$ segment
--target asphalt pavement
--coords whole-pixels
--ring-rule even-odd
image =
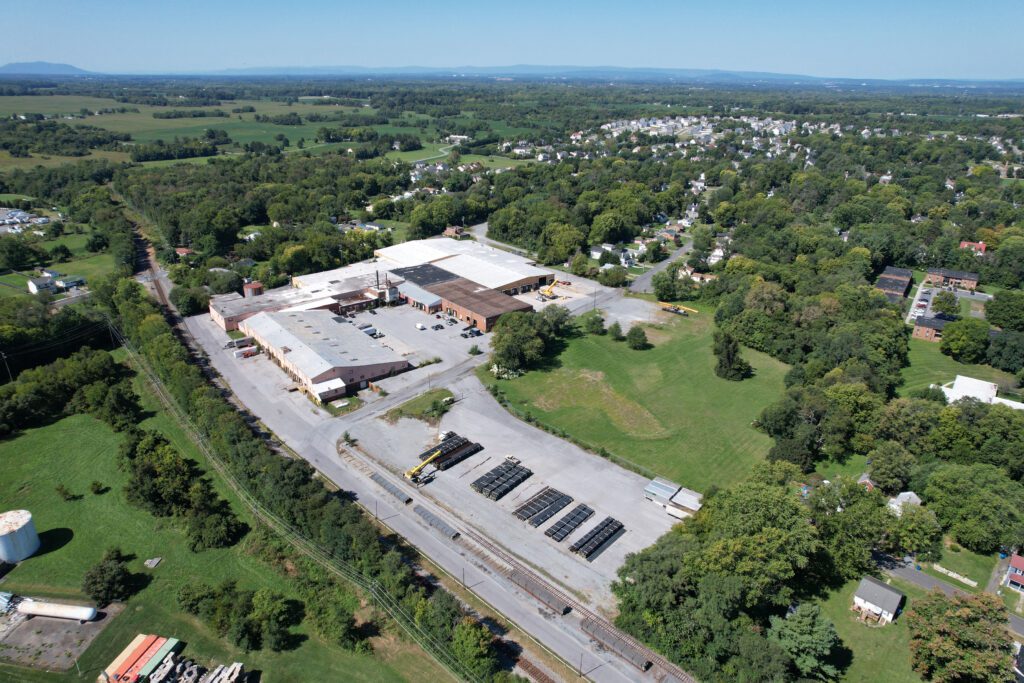
[[[887,574],[897,577],[928,591],[938,589],[948,596],[960,594],[970,594],[969,592],[915,568],[888,558],[880,560],[879,564]],[[1009,619],[1009,629],[1020,638],[1024,638],[1024,619],[1010,612]]]
[[[634,279],[628,288],[632,291],[639,293],[650,293],[652,290],[652,283],[654,275],[664,270],[672,263],[686,255],[690,250],[692,246],[692,237],[687,235],[683,244],[665,259]]]

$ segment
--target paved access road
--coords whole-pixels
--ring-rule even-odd
[[[879,563],[886,573],[909,582],[926,590],[938,589],[948,596],[959,594],[969,594],[969,592],[940,579],[889,558],[881,558]],[[1024,619],[1010,612],[1009,619],[1009,626],[1011,631],[1019,637],[1024,638]]]
[[[629,289],[634,292],[641,293],[648,293],[652,292],[652,282],[654,275],[666,269],[670,264],[686,255],[691,250],[692,244],[692,237],[687,234],[684,238],[684,243],[664,260],[658,263],[652,268],[646,271],[633,280],[630,284]]]

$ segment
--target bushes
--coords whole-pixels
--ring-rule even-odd
[[[98,607],[103,607],[115,601],[123,601],[129,598],[136,590],[136,581],[132,574],[127,568],[127,557],[117,548],[112,548],[106,552],[100,562],[89,569],[84,576],[82,590],[91,599],[96,602]]]
[[[115,363],[109,353],[90,349],[86,347],[66,358],[23,372],[16,381],[0,387],[0,438],[27,427],[43,425],[64,415],[76,412],[87,412],[111,425],[116,430],[124,429],[137,421],[140,411],[135,394],[127,383],[123,368]]]
[[[289,629],[302,621],[303,611],[301,603],[287,599],[281,594],[265,589],[254,591],[239,589],[234,581],[228,581],[215,588],[202,584],[185,584],[179,590],[177,596],[178,604],[184,611],[199,617],[221,636],[226,638],[233,644],[247,651],[258,650],[264,647],[274,651],[289,649],[299,642]]]
[[[234,544],[245,529],[234,516],[227,503],[216,494],[210,482],[193,461],[185,459],[171,443],[155,432],[134,432],[121,449],[121,466],[129,472],[129,481],[125,489],[128,501],[160,517],[175,517],[185,519],[190,549],[196,552],[209,548],[227,547]]]

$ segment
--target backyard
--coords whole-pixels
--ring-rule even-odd
[[[914,672],[911,666],[909,645],[910,635],[905,622],[905,614],[892,623],[883,627],[873,627],[860,622],[851,608],[853,596],[859,581],[853,580],[828,593],[820,602],[822,614],[833,622],[844,646],[848,649],[847,657],[849,664],[842,679],[850,683],[872,683],[883,679],[888,683],[912,683],[921,681],[920,676]],[[904,613],[913,600],[925,596],[923,591],[906,583],[893,580],[893,585],[908,596],[903,607]]]
[[[755,367],[755,376],[738,383],[718,378],[713,372],[715,361],[712,351],[713,311],[706,307],[698,314],[646,330],[653,347],[646,350],[632,350],[606,336],[588,336],[571,339],[564,351],[543,370],[532,371],[515,380],[495,380],[485,370],[479,374],[486,383],[497,384],[517,412],[528,415],[595,450],[603,449],[642,470],[662,476],[702,492],[712,485],[724,486],[746,478],[752,465],[767,455],[771,440],[750,425],[764,407],[782,395],[786,365],[760,353],[744,348],[743,355]]]
[[[173,635],[188,643],[184,654],[201,662],[243,662],[248,670],[262,671],[266,680],[303,682],[314,678],[356,680],[413,680],[424,674],[443,681],[445,673],[420,650],[386,631],[373,639],[374,655],[359,654],[323,643],[304,624],[295,630],[303,637],[297,648],[275,654],[268,650],[244,652],[226,642],[196,619],[178,610],[174,596],[180,587],[200,580],[214,585],[228,579],[236,579],[242,588],[257,589],[265,586],[295,598],[290,582],[247,551],[245,540],[233,548],[191,552],[180,526],[128,504],[124,495],[127,476],[116,465],[116,453],[123,438],[90,416],[75,415],[0,443],[0,459],[7,473],[0,481],[0,498],[32,511],[44,545],[42,551],[10,572],[3,584],[4,590],[36,596],[83,599],[80,589],[84,570],[99,560],[104,551],[115,544],[132,556],[130,571],[145,573],[151,582],[128,602],[127,609],[107,627],[79,661],[83,673],[94,676],[139,632]],[[209,473],[210,467],[171,419],[147,396],[144,402],[150,415],[141,426],[160,431]],[[44,673],[0,664],[0,678],[5,680],[48,681],[77,678],[74,674]],[[220,480],[214,483],[242,520],[251,526],[255,522]],[[79,498],[67,502],[54,490],[61,483]],[[153,557],[164,558],[155,570],[144,569],[143,560]],[[89,491],[94,480],[107,489],[98,495]],[[357,607],[356,596],[351,595],[352,607]]]
[[[898,390],[899,394],[905,396],[914,391],[926,388],[932,384],[943,384],[953,381],[956,375],[963,375],[999,384],[1001,391],[1013,390],[1016,385],[1016,380],[1012,374],[998,370],[988,365],[963,364],[940,352],[940,344],[912,338],[909,341],[909,365],[902,370],[903,384]]]

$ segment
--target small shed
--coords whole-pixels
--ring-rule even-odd
[[[680,485],[659,477],[651,480],[644,490],[644,495],[646,499],[664,506],[669,505],[673,496],[681,489]]]
[[[880,625],[891,623],[896,617],[905,596],[902,592],[883,582],[871,576],[863,577],[854,594],[852,609],[860,615],[861,620],[875,622]]]

